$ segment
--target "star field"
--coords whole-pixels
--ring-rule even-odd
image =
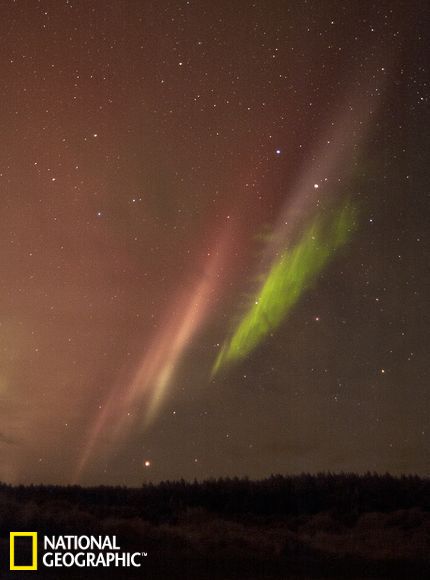
[[[1,107],[0,178],[0,479],[12,482],[139,484],[147,480],[326,471],[428,472],[429,418],[427,289],[429,285],[428,177],[428,12],[422,2],[260,1],[255,2],[6,0],[0,8]],[[306,286],[276,326],[267,320],[276,293],[270,294],[267,310],[256,303],[270,271],[286,252],[293,252],[314,223],[329,223],[346,202],[355,208],[357,217],[343,244],[331,244],[327,259],[306,277]],[[215,374],[213,367],[248,311],[260,313],[265,331],[244,357],[234,357]]]

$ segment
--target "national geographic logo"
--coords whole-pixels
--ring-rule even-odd
[[[143,558],[147,557],[147,552],[123,552],[118,544],[116,536],[109,536],[67,535],[53,536],[43,535],[41,557],[39,558],[38,547],[38,532],[10,532],[10,571],[38,570],[39,560],[42,568],[69,568],[76,567],[80,568],[133,567],[141,567]],[[30,555],[30,562],[26,561]]]

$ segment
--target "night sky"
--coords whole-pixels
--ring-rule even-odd
[[[428,12],[425,1],[288,1],[3,0],[0,7],[1,108],[0,177],[0,480],[12,482],[136,484],[164,479],[233,476],[265,477],[273,473],[364,471],[429,474],[429,251]]]

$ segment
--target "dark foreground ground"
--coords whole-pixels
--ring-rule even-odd
[[[0,578],[111,579],[125,580],[129,578],[168,579],[266,579],[342,578],[346,579],[391,578],[430,579],[430,480],[416,477],[360,476],[345,474],[289,477],[275,476],[262,481],[234,480],[214,480],[201,483],[167,482],[155,486],[146,485],[141,488],[15,487],[0,485]],[[149,552],[138,570],[116,569],[64,569],[9,572],[9,531],[37,531],[39,535],[39,565],[43,552],[42,535],[116,535],[122,550]]]

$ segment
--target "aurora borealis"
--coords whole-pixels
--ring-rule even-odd
[[[281,323],[290,310],[306,290],[312,280],[323,268],[335,251],[345,243],[354,227],[354,209],[346,206],[336,214],[331,223],[323,225],[320,220],[315,220],[294,247],[289,251],[285,250],[277,260],[269,272],[262,286],[249,310],[242,319],[229,342],[222,348],[214,366],[215,372],[227,362],[246,357],[264,338],[268,333],[276,329]]]
[[[0,216],[0,479],[11,483],[92,483],[139,485],[142,481],[326,471],[428,472],[429,423],[426,289],[429,283],[428,205],[428,67],[427,8],[420,2],[261,1],[249,2],[6,0],[1,6],[1,75]]]

